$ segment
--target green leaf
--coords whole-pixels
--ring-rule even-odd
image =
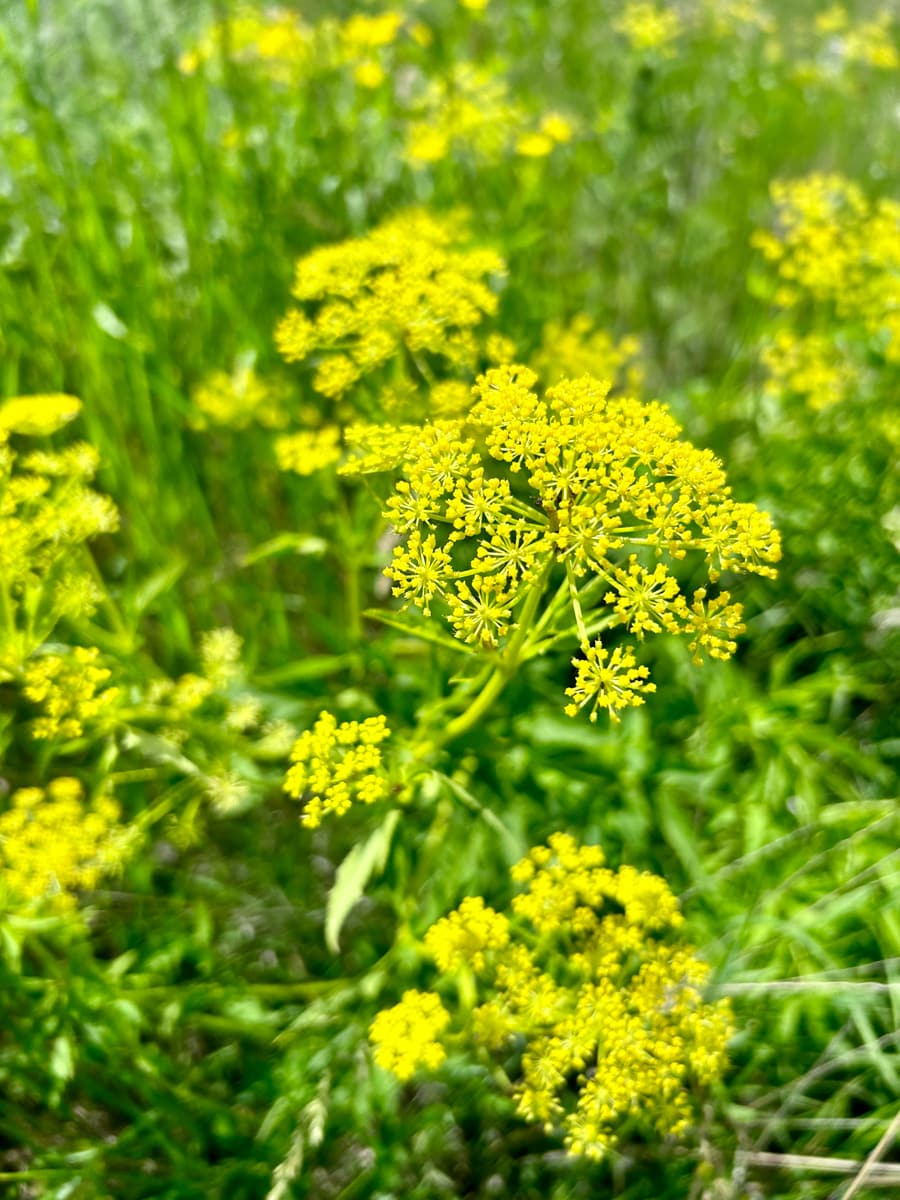
[[[136,617],[146,612],[159,597],[169,591],[176,583],[186,568],[186,561],[178,559],[152,574],[138,586],[134,590],[129,607]]]
[[[347,916],[352,908],[362,896],[365,888],[371,877],[382,872],[386,862],[393,834],[399,818],[399,810],[391,811],[382,823],[365,842],[357,843],[348,854],[338,868],[333,886],[327,900],[325,923],[325,942],[331,953],[340,953],[339,935]]]
[[[475,647],[443,633],[429,622],[412,614],[374,609],[366,609],[362,615],[367,618],[378,622],[405,634],[459,653],[471,655],[482,652]]]
[[[328,548],[328,544],[324,539],[314,536],[288,532],[284,532],[247,552],[241,559],[241,566],[246,567],[265,559],[289,552],[304,556],[322,556]]]

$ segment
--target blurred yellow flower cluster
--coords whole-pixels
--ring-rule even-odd
[[[303,476],[310,475],[337,462],[341,456],[341,432],[338,427],[328,425],[316,430],[305,430],[280,436],[275,442],[275,450],[279,468],[284,471],[290,471]]]
[[[291,309],[275,331],[278,348],[288,362],[311,360],[317,365],[312,387],[327,398],[338,398],[360,380],[400,354],[434,356],[457,368],[473,369],[479,352],[474,330],[485,317],[497,311],[497,297],[487,280],[505,269],[503,260],[492,250],[467,247],[468,227],[462,215],[436,217],[415,209],[389,220],[361,237],[315,250],[298,261],[292,295],[305,307]]]
[[[613,28],[625,36],[633,48],[640,51],[659,51],[667,55],[674,53],[672,46],[682,32],[682,23],[675,9],[643,0],[631,0],[624,8],[621,14],[613,23]]]
[[[101,596],[82,546],[89,540],[118,528],[118,513],[112,501],[89,487],[99,462],[96,450],[84,443],[76,443],[58,452],[34,451],[22,454],[10,444],[9,437],[49,435],[77,414],[81,404],[73,397],[53,395],[17,397],[0,406],[0,597],[0,670],[16,671],[38,645],[42,643],[62,616],[82,616],[93,611]]]
[[[565,378],[576,379],[586,375],[610,382],[611,390],[626,390],[633,394],[638,393],[643,385],[644,373],[639,361],[641,347],[639,339],[633,336],[626,336],[617,341],[605,329],[597,328],[593,318],[586,314],[578,314],[567,323],[555,320],[546,324],[543,330],[541,347],[534,357],[532,364],[539,377],[549,384],[554,384]]]
[[[13,898],[23,901],[49,900],[57,908],[74,907],[76,892],[95,887],[100,878],[121,868],[131,844],[126,828],[119,824],[119,806],[110,796],[100,796],[89,804],[85,800],[82,785],[77,779],[65,777],[52,781],[46,788],[27,787],[13,793],[8,808],[0,814],[0,887]]]
[[[292,765],[287,773],[284,789],[292,797],[305,800],[302,822],[312,828],[317,827],[328,813],[343,816],[354,802],[370,804],[385,796],[388,789],[388,779],[380,746],[390,735],[385,718],[380,716],[357,722],[338,722],[332,714],[322,711],[312,730],[304,731],[296,742],[291,753]]]
[[[414,165],[430,164],[463,152],[483,161],[495,161],[511,149],[526,157],[543,157],[573,138],[574,126],[569,119],[558,113],[547,113],[536,123],[522,106],[511,98],[508,84],[499,69],[462,62],[455,64],[447,76],[431,79],[414,107],[415,117],[408,129],[405,152],[407,160]]]
[[[356,13],[341,21],[327,16],[312,26],[303,21],[294,9],[275,7],[259,10],[247,7],[211,25],[193,47],[181,54],[178,68],[186,75],[195,74],[200,67],[224,58],[235,64],[257,72],[276,83],[295,85],[328,71],[346,67],[352,69],[354,79],[363,88],[377,88],[387,77],[389,64],[384,61],[382,52],[394,44],[408,21],[401,11],[389,10],[374,14]],[[408,26],[408,33],[416,42],[428,38],[429,31],[417,21]]]
[[[779,331],[761,352],[761,361],[769,372],[768,389],[775,394],[789,393],[802,397],[811,408],[818,410],[827,408],[848,398],[860,381],[860,372],[844,355],[832,336],[823,333],[797,334],[787,329]]]
[[[240,9],[226,19],[212,24],[193,48],[183,53],[179,60],[179,69],[185,74],[194,74],[201,65],[213,61],[220,55],[237,63],[257,67],[277,82],[291,82],[314,61],[315,47],[314,30],[300,20],[295,10],[279,7],[257,10],[249,7]]]
[[[232,372],[216,371],[207,376],[191,395],[195,411],[192,422],[195,427],[202,429],[212,425],[242,430],[257,422],[268,428],[281,429],[288,423],[285,389],[260,378],[251,366],[242,366]]]
[[[78,646],[66,654],[43,654],[29,661],[25,667],[24,696],[41,707],[42,716],[33,723],[33,736],[38,739],[75,738],[83,734],[85,726],[108,714],[120,694],[118,687],[104,687],[112,675],[109,669],[98,664],[99,649]]]
[[[900,202],[887,198],[869,201],[859,186],[839,175],[816,174],[793,181],[777,181],[771,188],[775,211],[774,232],[759,231],[753,240],[777,271],[780,282],[774,301],[784,308],[820,305],[841,322],[862,327],[871,336],[885,339],[883,354],[891,363],[900,363]]]
[[[411,989],[405,992],[399,1004],[378,1014],[372,1023],[370,1033],[376,1063],[402,1081],[409,1080],[420,1066],[434,1070],[446,1059],[446,1050],[437,1040],[449,1022],[450,1016],[436,995]]]
[[[845,62],[861,64],[883,70],[894,70],[900,65],[896,33],[893,28],[895,18],[888,9],[881,10],[871,19],[854,25],[851,16],[843,5],[835,5],[817,15],[815,25],[817,31],[833,39],[832,45]]]
[[[573,621],[583,652],[568,710],[606,708],[614,718],[618,709],[642,703],[642,693],[653,689],[628,647],[610,653],[591,635],[611,624],[622,624],[635,636],[666,631],[690,636],[693,653],[727,658],[742,627],[741,610],[725,592],[708,602],[704,587],[688,602],[670,569],[690,552],[704,559],[710,583],[726,570],[772,576],[781,545],[767,513],[734,500],[718,459],[680,439],[680,428],[663,405],[608,395],[608,384],[587,377],[559,382],[541,398],[532,390],[537,376],[526,367],[491,368],[475,385],[475,403],[465,418],[438,420],[426,425],[350,429],[348,439],[360,438],[360,456],[349,470],[382,470],[395,465],[401,473],[385,511],[402,540],[387,571],[395,596],[429,614],[437,601],[457,638],[486,647],[498,646],[523,620],[535,618],[534,604],[554,567],[565,575],[542,619],[546,626]],[[611,607],[593,627],[602,602]]]
[[[692,947],[670,938],[683,922],[676,899],[663,878],[628,867],[609,869],[599,846],[580,846],[572,836],[559,832],[514,867],[511,876],[524,889],[513,899],[511,918],[495,911],[473,896],[428,931],[424,945],[447,983],[457,983],[462,1037],[501,1059],[513,1082],[517,1110],[524,1119],[541,1123],[548,1131],[562,1130],[569,1152],[601,1160],[617,1142],[617,1130],[627,1119],[660,1136],[683,1135],[695,1111],[690,1089],[714,1083],[724,1071],[732,1018],[728,1002],[706,1003],[701,994],[709,972]],[[451,1016],[435,993],[408,992],[398,1006],[378,1014],[370,1030],[377,1063],[406,1080],[419,1068],[434,1069],[446,1055],[440,1040]]]

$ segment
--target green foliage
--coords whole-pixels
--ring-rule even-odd
[[[850,1185],[829,1163],[866,1161],[897,1111],[898,963],[896,782],[900,507],[897,485],[897,372],[884,343],[820,303],[787,314],[753,233],[777,227],[770,184],[826,170],[855,182],[869,200],[900,198],[895,133],[900,67],[847,51],[878,8],[850,3],[844,25],[816,29],[823,4],[771,5],[771,26],[740,17],[756,4],[658,4],[683,18],[671,48],[633,45],[617,26],[625,4],[490,0],[482,12],[451,0],[410,1],[402,37],[373,52],[387,81],[364,87],[333,30],[316,66],[286,80],[227,50],[237,6],[130,0],[27,0],[0,11],[0,387],[2,395],[75,394],[84,408],[66,432],[12,434],[16,455],[89,441],[101,455],[95,488],[115,500],[122,526],[66,547],[62,563],[97,587],[97,597],[40,634],[40,656],[96,646],[119,694],[75,736],[37,740],[22,664],[0,663],[1,814],[18,790],[73,776],[91,798],[113,793],[130,837],[120,874],[106,873],[69,906],[22,906],[0,881],[0,1194],[25,1198],[554,1197],[828,1198]],[[394,543],[380,514],[385,482],[279,470],[275,428],[249,418],[241,428],[198,418],[197,391],[214,372],[262,381],[292,431],[347,424],[354,413],[315,392],[312,371],[282,363],[274,343],[299,255],[365,232],[408,207],[469,211],[475,240],[505,258],[496,327],[533,363],[548,324],[584,313],[615,338],[639,337],[643,396],[665,400],[693,442],[721,456],[736,498],[770,510],[785,542],[778,576],[743,588],[747,627],[735,658],[697,668],[682,642],[664,633],[646,647],[657,691],[615,725],[572,720],[560,711],[575,646],[563,637],[505,672],[503,656],[455,639],[444,624],[399,610],[382,575]],[[511,864],[558,829],[603,846],[610,862],[659,872],[682,897],[690,937],[713,967],[712,994],[731,996],[737,1031],[725,1082],[700,1096],[698,1125],[683,1143],[630,1142],[601,1164],[564,1155],[559,1138],[519,1119],[487,1063],[455,1048],[442,1070],[400,1085],[373,1064],[366,1037],[373,1014],[434,979],[421,945],[426,929],[469,894],[506,906]],[[389,797],[308,829],[282,786],[293,742],[325,708],[343,722],[385,714],[392,731]],[[410,162],[407,138],[427,83],[469,61],[504,83],[518,122],[491,153],[464,139],[432,163]],[[844,402],[819,410],[769,380],[761,353],[782,328],[821,333],[860,368],[862,383]],[[549,113],[569,121],[572,137],[539,156],[515,151]],[[304,5],[304,23],[353,15],[360,5]],[[435,364],[412,357],[389,381],[413,378],[420,394]],[[886,1145],[879,1169],[886,1180],[898,1152]],[[217,28],[208,57],[184,61]]]

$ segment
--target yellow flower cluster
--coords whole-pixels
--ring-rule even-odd
[[[425,945],[442,974],[457,982],[462,999],[476,993],[477,1007],[464,1006],[465,1035],[485,1051],[504,1055],[504,1067],[514,1079],[517,1113],[562,1134],[569,1152],[601,1160],[616,1143],[619,1127],[627,1121],[659,1136],[682,1136],[693,1117],[692,1087],[709,1086],[725,1069],[732,1017],[727,1002],[706,1003],[701,992],[709,973],[690,945],[672,941],[670,934],[684,923],[676,899],[663,879],[627,866],[615,871],[607,867],[600,847],[578,845],[570,835],[559,833],[537,848],[512,869],[512,878],[524,888],[513,900],[511,919],[487,907],[481,898],[469,898],[428,932]],[[395,1008],[379,1014],[371,1028],[377,1062],[405,1080],[420,1066],[430,1069],[444,1059],[439,1039],[450,1018],[436,994],[414,992]]]
[[[126,830],[119,823],[119,807],[109,796],[102,796],[87,805],[79,780],[72,778],[57,778],[44,789],[31,786],[13,792],[8,809],[0,815],[0,888],[21,901],[50,900],[56,907],[71,908],[77,891],[95,887],[101,876],[118,871],[128,853],[129,841]]]
[[[346,469],[379,471],[398,464],[401,473],[385,510],[402,539],[387,570],[395,596],[429,614],[437,601],[457,638],[486,647],[496,646],[513,633],[525,612],[534,619],[535,590],[542,592],[554,570],[564,577],[543,618],[578,633],[584,657],[576,661],[577,679],[568,713],[590,704],[593,718],[599,706],[611,712],[642,702],[642,694],[653,689],[628,647],[611,654],[590,636],[600,628],[619,623],[637,637],[664,631],[692,636],[694,651],[725,658],[742,628],[739,605],[729,605],[727,594],[706,603],[706,589],[697,589],[691,603],[682,594],[670,568],[690,553],[703,557],[711,583],[725,570],[773,576],[781,545],[767,513],[733,499],[718,459],[680,439],[680,429],[663,405],[608,395],[608,385],[587,377],[559,382],[540,399],[532,389],[537,377],[526,367],[493,368],[477,380],[474,405],[465,418],[439,420],[424,426],[368,427],[347,432],[351,441],[360,435],[359,457]],[[601,600],[611,607],[594,628]]]
[[[74,738],[82,736],[85,727],[108,713],[120,694],[118,687],[103,687],[112,675],[109,669],[98,665],[99,652],[97,648],[74,647],[68,655],[44,654],[29,661],[25,667],[24,697],[41,706],[43,715],[33,723],[33,736],[37,739]]]
[[[446,1051],[437,1040],[449,1022],[450,1016],[436,995],[408,989],[399,1004],[378,1014],[370,1027],[370,1035],[374,1048],[374,1059],[379,1066],[395,1075],[401,1082],[410,1079],[418,1068],[437,1069],[446,1057]]]
[[[92,447],[80,442],[58,452],[35,451],[20,455],[8,441],[10,435],[50,434],[78,412],[78,401],[68,396],[17,397],[0,408],[0,588],[6,600],[0,612],[0,670],[15,671],[38,645],[43,642],[62,615],[79,616],[92,612],[101,595],[80,549],[85,541],[118,528],[118,514],[111,500],[88,487],[99,460]]]
[[[312,828],[318,827],[327,813],[343,816],[354,801],[370,804],[384,797],[388,789],[388,778],[380,746],[390,735],[385,718],[380,716],[364,720],[338,723],[332,714],[323,710],[312,729],[304,732],[296,742],[291,753],[292,764],[285,779],[284,789],[292,797],[305,800],[302,822]]]
[[[769,372],[768,389],[776,395],[785,393],[801,396],[812,409],[821,410],[846,400],[860,383],[859,369],[843,356],[833,337],[818,333],[802,335],[786,329],[779,331],[761,352],[761,361]]]
[[[415,118],[408,128],[405,157],[414,166],[430,164],[464,153],[486,162],[495,161],[511,149],[526,157],[544,157],[573,138],[573,123],[560,113],[546,113],[536,124],[524,108],[510,97],[508,84],[497,69],[458,62],[446,77],[431,79],[415,107]]]
[[[858,63],[881,70],[892,70],[900,66],[900,54],[897,47],[897,36],[893,29],[894,19],[890,11],[885,8],[870,20],[853,25],[847,9],[842,5],[836,5],[817,15],[815,23],[817,31],[835,39],[831,45],[847,63]]]
[[[387,73],[380,53],[395,43],[407,20],[400,11],[390,10],[375,14],[354,14],[344,21],[326,18],[313,25],[304,24],[295,10],[275,6],[261,11],[243,7],[223,21],[212,24],[194,47],[180,55],[179,68],[184,74],[193,75],[201,65],[214,62],[221,57],[256,72],[277,83],[295,85],[315,75],[343,67],[351,67],[357,83],[366,88],[379,87]],[[417,22],[409,27],[409,32],[416,41],[428,36],[428,30]]]
[[[659,51],[666,55],[673,54],[672,46],[682,32],[682,25],[676,10],[643,0],[633,0],[626,4],[621,14],[613,23],[613,28],[624,35],[634,49],[641,51]]]
[[[276,329],[276,344],[286,360],[298,363],[312,358],[317,367],[312,383],[316,391],[329,398],[339,398],[361,379],[400,354],[433,356],[455,367],[473,369],[479,352],[474,330],[485,317],[496,312],[497,298],[486,280],[490,275],[504,271],[504,261],[491,250],[462,247],[469,234],[462,216],[435,217],[415,209],[387,221],[364,236],[315,250],[297,262],[293,295],[304,307],[291,309]]]
[[[633,394],[639,392],[643,384],[644,374],[638,360],[641,348],[638,338],[627,336],[617,341],[604,329],[596,327],[594,320],[586,314],[578,314],[569,322],[551,321],[544,327],[541,346],[533,361],[534,370],[547,384],[554,384],[565,378],[575,379],[588,375],[598,379],[610,381],[611,390],[626,390]]]
[[[179,60],[179,69],[186,75],[194,74],[202,64],[207,64],[222,56],[236,63],[258,69],[276,82],[291,83],[313,65],[316,47],[314,30],[299,20],[296,11],[275,6],[261,11],[250,8],[240,9],[223,21],[217,22],[208,28],[196,46],[182,54]]]
[[[337,462],[341,456],[341,432],[338,427],[329,425],[316,430],[305,430],[280,436],[275,440],[275,450],[279,468],[283,471],[291,471],[302,476],[310,475]]]
[[[818,307],[840,322],[859,327],[874,338],[885,340],[881,352],[890,363],[900,363],[900,202],[888,198],[870,202],[857,185],[838,175],[815,174],[798,180],[772,184],[772,197],[776,208],[775,233],[760,231],[753,240],[777,270],[780,283],[774,298],[783,308]]]
[[[61,426],[75,418],[80,413],[81,403],[77,398],[66,394],[55,393],[18,396],[5,400],[0,407],[0,436],[5,437],[13,433],[31,436],[45,436],[57,431]]]
[[[221,689],[225,687],[240,674],[243,639],[230,627],[222,627],[205,632],[200,639],[200,656],[204,676],[215,687]]]
[[[256,421],[268,428],[281,429],[287,424],[286,397],[283,389],[262,380],[251,367],[241,367],[231,374],[223,371],[212,372],[192,393],[192,402],[196,411],[192,422],[196,428],[205,428],[211,425],[245,429]]]

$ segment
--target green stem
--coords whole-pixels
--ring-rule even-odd
[[[430,740],[428,749],[441,749],[469,731],[481,720],[502,692],[517,669],[530,630],[533,623],[553,565],[551,561],[537,580],[527,598],[516,631],[482,690],[476,696],[466,709]]]

